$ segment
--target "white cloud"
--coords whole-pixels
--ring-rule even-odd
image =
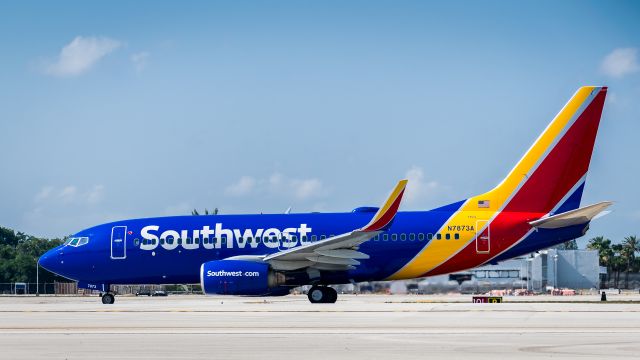
[[[34,201],[39,204],[39,208],[50,208],[68,204],[79,205],[91,205],[99,203],[103,200],[105,188],[103,185],[96,185],[84,191],[80,190],[76,185],[68,185],[63,187],[45,186],[34,196]]]
[[[637,57],[638,50],[635,48],[619,48],[614,50],[604,58],[601,67],[603,73],[610,76],[619,78],[632,73],[637,72],[640,68]]]
[[[35,199],[36,202],[40,202],[45,200],[49,198],[53,192],[55,187],[51,186],[45,186],[36,194]]]
[[[62,201],[67,202],[71,202],[75,200],[76,199],[77,189],[75,186],[65,186],[59,193],[58,196]]]
[[[87,203],[92,204],[96,204],[102,201],[104,197],[104,186],[102,185],[96,185],[87,193],[86,198]]]
[[[314,197],[321,195],[324,191],[322,182],[317,179],[314,178],[310,179],[291,179],[291,187],[296,198],[301,200]]]
[[[249,176],[242,176],[237,182],[228,186],[225,190],[225,194],[233,196],[243,196],[248,194],[254,189],[256,184],[256,180]]]
[[[225,194],[233,196],[243,196],[251,194],[270,195],[289,198],[293,198],[297,200],[306,200],[325,196],[327,192],[321,180],[314,178],[307,178],[303,179],[297,178],[291,178],[279,173],[274,173],[266,178],[256,178],[248,176],[243,176],[236,182],[228,186],[225,190]]]
[[[429,181],[425,180],[424,170],[417,166],[413,166],[406,172],[405,176],[408,181],[407,188],[405,192],[404,199],[407,203],[415,203],[421,200],[427,199],[438,194],[444,188],[438,182],[433,180]]]
[[[122,45],[119,41],[105,37],[88,37],[76,36],[70,43],[63,47],[55,61],[50,61],[46,63],[43,70],[46,74],[61,77],[76,76],[86,72],[100,60],[105,56],[114,51]]]
[[[142,72],[147,65],[150,54],[147,52],[141,52],[131,55],[131,60],[134,66],[134,67],[138,73]]]

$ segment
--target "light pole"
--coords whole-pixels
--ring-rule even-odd
[[[530,287],[530,279],[532,275],[532,264],[533,258],[530,257],[526,259],[527,265],[527,289],[528,291],[531,290]]]
[[[557,283],[557,272],[558,274],[557,263],[558,257],[557,253],[553,255],[554,261],[554,289],[556,289],[558,288]]]
[[[39,296],[39,257],[36,261],[36,296]]]

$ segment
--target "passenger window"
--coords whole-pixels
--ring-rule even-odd
[[[430,240],[434,239],[433,238],[433,234],[432,233],[428,233],[427,235],[427,239]]]
[[[165,238],[160,238],[160,244],[165,244]]]
[[[311,242],[313,242],[317,241],[317,237],[316,235],[312,235],[311,238]]]
[[[459,233],[455,233],[454,235],[454,239],[457,240],[460,238]]]
[[[418,235],[418,239],[419,241],[423,241],[424,239],[424,235],[423,233],[419,233]]]
[[[411,241],[415,241],[415,235],[414,233],[410,233],[409,236],[409,240]]]
[[[247,237],[247,242],[252,243],[253,241],[253,237]]]
[[[322,240],[326,239],[326,236],[325,235],[321,235],[320,238],[320,240]]]
[[[195,244],[199,244],[200,242],[200,237],[196,237],[198,238],[194,238],[194,240]]]
[[[383,236],[383,241],[388,241],[389,237],[389,235],[385,233]]]
[[[406,241],[406,235],[407,234],[403,233],[401,234],[400,235],[400,240],[402,241]]]
[[[397,241],[397,233],[396,235],[395,233],[391,235],[391,240],[393,241]]]
[[[450,240],[450,234],[448,233],[446,234],[445,235],[446,240]]]
[[[297,235],[292,235],[291,238],[291,242],[297,242]]]
[[[262,241],[262,237],[258,236],[256,236],[256,242],[261,242]]]
[[[301,242],[305,242],[306,244],[308,237],[305,235],[301,237]]]
[[[437,233],[436,238],[437,240],[441,240],[442,238],[441,234],[439,233]]]

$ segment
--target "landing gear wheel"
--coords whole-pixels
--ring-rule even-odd
[[[325,290],[327,296],[326,303],[335,303],[337,300],[337,291],[334,289],[330,287],[326,287]]]
[[[115,301],[115,297],[113,294],[109,293],[106,293],[102,295],[102,303],[105,304],[113,304]]]
[[[328,287],[313,286],[308,293],[308,298],[311,303],[335,303],[337,299],[337,293],[335,289]]]

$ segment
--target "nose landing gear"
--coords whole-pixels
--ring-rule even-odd
[[[113,304],[115,301],[115,295],[111,293],[105,293],[101,295],[102,303],[105,304]]]
[[[308,298],[311,303],[335,303],[337,299],[337,294],[336,290],[330,287],[324,286],[312,286],[308,293]]]

